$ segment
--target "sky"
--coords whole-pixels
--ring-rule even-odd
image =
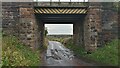
[[[58,34],[56,35],[62,34],[66,34],[73,35],[73,24],[45,24],[45,27],[47,27],[48,33],[48,35],[55,35]]]

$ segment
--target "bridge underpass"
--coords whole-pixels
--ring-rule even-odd
[[[33,8],[34,7],[33,3],[29,2],[31,3],[3,3],[2,7],[3,19],[2,23],[3,27],[3,32],[7,34],[7,35],[13,35],[17,37],[20,41],[22,43],[33,48],[39,48],[36,46],[43,46],[44,38],[44,24],[49,23],[57,23],[61,24],[65,23],[67,24],[71,23],[74,24],[74,43],[78,45],[84,44],[86,51],[93,51],[97,48],[98,44],[99,46],[104,44],[101,43],[101,41],[112,39],[116,37],[118,35],[116,34],[112,34],[112,31],[117,31],[115,30],[111,30],[115,28],[109,24],[112,24],[108,22],[112,22],[113,24],[117,22],[117,17],[114,16],[114,13],[110,13],[112,12],[110,10],[106,10],[102,9],[100,4],[96,3],[92,5],[93,4],[89,4],[87,11],[87,14],[80,14],[78,11],[80,11],[78,8],[80,7],[77,7],[77,10],[72,10],[72,8],[62,6],[60,9],[55,7],[43,9],[45,8],[43,6],[42,9],[40,9],[38,8],[42,8],[38,6],[36,7],[39,9],[35,10],[37,9]],[[113,28],[110,28],[110,31],[107,31],[108,29],[103,28],[107,26],[103,26],[105,25],[109,25]],[[71,9],[69,10],[65,10],[62,8],[68,9],[66,8]],[[72,11],[68,13],[63,13],[68,11]],[[55,11],[53,11],[54,9],[52,8],[56,8]],[[74,16],[76,18],[70,18]],[[80,43],[81,40],[84,43]],[[47,12],[51,14],[46,14]],[[106,19],[101,19],[102,17]],[[78,14],[73,14],[76,13],[78,12]],[[86,16],[81,16],[81,15],[85,15]],[[55,21],[55,17],[56,19],[57,21]],[[80,18],[81,20],[77,20]],[[46,11],[48,9],[50,10]],[[57,8],[58,10],[58,11],[56,10]],[[57,22],[58,20],[60,22]],[[106,35],[106,36],[104,35],[105,33]],[[105,13],[108,12],[107,14]],[[108,17],[107,19],[105,18]],[[83,32],[85,33],[80,33]],[[112,35],[108,35],[109,34],[110,34]],[[108,37],[110,38],[105,38]],[[85,10],[84,12],[86,12]],[[34,15],[35,13],[35,17]],[[82,17],[83,19],[81,19]],[[101,36],[102,34],[102,38]],[[9,6],[11,7],[8,7]],[[45,12],[44,11],[45,9]],[[42,17],[43,16],[45,17]],[[112,17],[113,16],[115,17]],[[69,19],[71,20],[68,20]],[[113,20],[110,20],[111,19]],[[104,24],[105,23],[107,24]],[[79,26],[81,27],[78,27]],[[8,31],[8,34],[7,33]],[[83,37],[80,37],[81,36]]]
[[[39,43],[40,41],[40,46],[43,46],[44,44],[44,25],[47,24],[73,24],[73,37],[74,41],[73,41],[75,45],[84,45],[84,21],[85,17],[87,14],[87,7],[75,7],[77,8],[73,7],[48,7],[50,8],[46,7],[35,7],[35,16],[37,20],[38,25],[40,33],[39,38],[40,38]]]
[[[11,18],[6,18],[4,14],[3,20],[3,21],[5,25],[3,26],[7,26],[7,25],[6,21],[10,20],[12,21],[10,22],[14,24],[14,26],[11,26],[13,30],[7,34],[12,33],[11,34],[16,36],[22,43],[29,46],[34,49],[36,48],[40,48],[38,47],[43,46],[44,38],[44,24],[50,23],[53,24],[60,23],[58,24],[63,24],[63,23],[67,24],[71,23],[75,26],[73,27],[74,31],[74,42],[76,45],[80,45],[84,44],[86,50],[89,51],[95,50],[98,44],[99,44],[98,37],[97,33],[101,32],[101,21],[99,4],[91,5],[84,7],[86,6],[80,6],[82,5],[79,3],[76,4],[80,4],[79,6],[75,6],[69,5],[71,6],[65,6],[61,4],[63,6],[60,6],[56,7],[55,5],[53,6],[48,5],[46,8],[46,6],[36,5],[38,6],[34,5],[37,3],[27,2],[29,3],[16,3],[12,4],[10,3],[3,3],[3,9],[9,12],[10,11],[16,15],[16,14],[19,16],[13,16],[15,17],[11,20]],[[10,10],[5,7],[7,7],[6,5],[8,4],[9,6],[11,5],[14,10],[16,9],[16,11],[14,11]],[[4,32],[6,32],[7,33],[7,29],[9,30],[9,26],[8,24],[8,28],[5,28],[4,27]],[[95,30],[98,32],[93,32],[93,30]],[[16,22],[13,22],[13,20],[16,20]],[[96,34],[95,38],[94,35],[94,34]],[[3,13],[5,14],[7,13]],[[92,35],[93,37],[91,37]],[[16,6],[18,7],[15,7]]]

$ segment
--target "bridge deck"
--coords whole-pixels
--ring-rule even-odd
[[[34,12],[36,14],[87,14],[87,7],[35,7]]]
[[[35,1],[34,6],[42,6],[46,7],[44,6],[48,7],[50,6],[53,7],[57,7],[55,6],[60,7],[82,7],[87,6],[85,7],[89,6],[89,2],[36,2]]]
[[[38,3],[42,5],[38,5],[34,6],[34,12],[36,16],[37,19],[42,21],[43,22],[71,22],[80,21],[84,19],[84,18],[87,14],[88,10],[88,6],[84,6],[82,5],[83,6],[80,5],[82,3],[77,3],[75,4],[80,4],[78,6],[71,6],[73,5],[69,6],[63,6],[65,5],[61,6],[60,5],[58,6],[45,5],[46,3],[43,5],[44,4]],[[70,5],[69,2],[68,4]]]

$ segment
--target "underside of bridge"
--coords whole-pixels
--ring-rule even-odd
[[[40,45],[43,46],[44,40],[44,24],[73,24],[73,37],[75,45],[83,45],[84,40],[83,42],[83,34],[84,36],[83,32],[84,34],[83,25],[84,19],[86,15],[85,13],[84,15],[78,14],[80,15],[74,14],[41,14],[43,15],[39,14],[34,15],[36,16],[37,22],[39,26],[40,35],[39,39],[40,37]]]
[[[37,20],[36,20],[39,26],[38,25],[39,29],[38,29],[40,33],[39,37],[40,36],[39,38],[40,46],[43,46],[44,44],[44,24],[73,24],[73,37],[74,41],[73,41],[75,45],[84,45],[84,39],[83,41],[84,37],[83,39],[84,35],[84,21],[85,17],[87,14],[87,7],[48,7],[50,8],[46,7],[35,7],[35,16]]]

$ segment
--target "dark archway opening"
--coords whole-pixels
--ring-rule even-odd
[[[41,46],[45,45],[44,44],[44,43],[45,35],[44,37],[45,24],[73,24],[73,43],[76,45],[84,45],[84,22],[83,24],[84,20],[85,16],[86,18],[86,14],[35,14],[38,24],[40,35],[39,33],[40,39],[39,37],[40,41],[39,39],[40,45]]]

